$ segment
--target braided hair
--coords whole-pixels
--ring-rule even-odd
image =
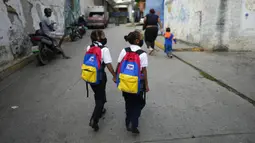
[[[132,31],[134,32],[130,32],[128,35],[124,36],[124,39],[131,44],[136,45],[136,43],[137,45],[136,40],[140,40],[141,35],[139,31]]]

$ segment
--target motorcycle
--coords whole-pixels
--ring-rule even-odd
[[[58,45],[55,39],[53,39],[44,34],[43,33],[41,30],[35,30],[37,31],[33,34],[29,34],[30,40],[32,43],[33,44],[32,49],[33,54],[35,54],[38,62],[40,65],[44,65],[48,64],[49,61],[53,59],[56,55],[61,53],[59,49],[58,50]],[[39,24],[40,26],[41,28],[41,24]]]
[[[79,24],[79,29],[78,27],[79,30],[79,32],[83,37],[86,33],[87,27],[83,24]]]
[[[75,24],[71,24],[71,25],[67,27],[67,30],[71,30],[70,34],[69,34],[71,41],[75,41],[77,37],[81,39],[83,38],[83,36],[80,32],[80,28],[76,25],[78,24],[73,23]]]

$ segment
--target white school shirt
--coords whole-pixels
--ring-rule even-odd
[[[109,50],[105,45],[101,50],[102,59],[101,60],[102,64],[104,62],[106,64],[112,63],[112,60],[111,55]],[[93,44],[95,45],[102,46],[104,46],[99,42],[94,42]],[[88,51],[91,47],[92,46],[88,46],[86,50]]]
[[[145,52],[139,55],[140,58],[141,70],[143,70],[141,69],[148,66],[148,57],[146,53]],[[120,63],[126,54],[126,53],[125,49],[123,49],[120,54],[118,59],[118,63]],[[139,46],[135,45],[130,45],[130,47],[131,51],[136,52],[136,51],[141,49]]]

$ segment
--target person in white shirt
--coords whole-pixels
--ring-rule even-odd
[[[52,10],[49,8],[45,8],[44,10],[44,14],[45,14],[42,18],[42,27],[43,33],[50,37],[54,39],[61,39],[64,35],[65,34],[61,32],[57,32],[55,28],[54,29],[54,24],[55,26],[56,22],[51,21],[50,18],[52,14]]]
[[[92,45],[87,47],[86,50],[87,52],[90,48],[90,47],[94,45],[102,47],[101,49],[102,59],[101,58],[103,68],[102,71],[102,76],[100,80],[100,83],[95,85],[96,84],[90,84],[91,87],[94,93],[95,103],[95,107],[92,116],[90,120],[90,124],[89,125],[95,130],[93,131],[98,131],[99,129],[98,123],[103,114],[105,114],[106,110],[104,107],[104,105],[106,102],[106,89],[107,77],[104,68],[107,67],[113,77],[113,81],[116,82],[116,75],[112,66],[112,60],[111,55],[109,49],[105,46],[107,42],[107,38],[105,36],[104,32],[101,30],[94,30],[96,31],[92,31],[91,35]]]
[[[45,14],[42,19],[41,23],[41,27],[40,27],[43,33],[44,34],[51,38],[55,40],[59,40],[58,45],[54,48],[57,48],[61,53],[63,57],[63,58],[67,59],[71,58],[67,56],[66,55],[65,53],[61,47],[62,43],[64,40],[64,33],[60,32],[56,32],[54,28],[54,26],[56,23],[51,21],[50,18],[52,14],[52,10],[49,8],[45,8],[44,10],[44,14]]]
[[[134,95],[130,93],[126,93],[124,92],[122,93],[125,100],[126,112],[126,127],[128,131],[132,131],[132,133],[139,134],[139,130],[137,129],[138,125],[138,120],[140,116],[141,112],[141,111],[145,105],[145,100],[143,97],[144,92],[148,92],[149,90],[147,75],[148,57],[145,51],[143,53],[139,55],[140,59],[141,67],[141,73],[143,74],[143,78],[145,91],[141,91],[140,94],[136,95]],[[131,51],[135,52],[139,50],[141,50],[141,48],[143,44],[142,36],[139,31],[135,31],[128,34],[128,35],[124,37],[126,41],[127,41],[131,44],[130,47]],[[118,65],[116,71],[117,71],[119,66],[126,54],[126,50],[124,49],[123,49],[120,54],[118,60]]]

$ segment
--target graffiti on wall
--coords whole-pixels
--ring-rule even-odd
[[[185,23],[189,21],[189,13],[188,9],[185,8],[184,5],[182,5],[180,11],[179,12],[179,16],[178,14],[177,20],[180,22]]]
[[[255,0],[246,0],[245,2],[245,6],[247,10],[252,11],[254,12],[255,10]]]
[[[165,4],[167,8],[168,13],[171,13],[172,7],[172,5],[175,0],[166,0],[165,3]]]
[[[254,25],[255,21],[255,0],[242,0],[242,4],[241,21],[241,33],[247,35],[255,35],[255,23]]]
[[[186,23],[188,22],[190,17],[189,13],[189,9],[185,7],[185,5],[180,2],[182,1],[173,0],[169,0],[167,1],[166,1],[165,5],[167,9],[167,17],[168,21],[169,21],[173,20],[179,23]]]

